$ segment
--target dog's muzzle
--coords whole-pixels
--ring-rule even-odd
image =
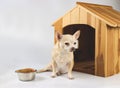
[[[73,46],[70,50],[70,52],[74,52],[75,50],[75,48]]]

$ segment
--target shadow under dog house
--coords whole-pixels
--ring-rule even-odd
[[[120,73],[120,12],[119,12],[115,10],[110,6],[94,4],[87,3],[81,2],[77,2],[75,7],[71,10],[69,11],[63,16],[53,23],[53,24],[55,31],[57,31],[63,34],[70,33],[68,34],[72,34],[76,31],[80,29],[81,33],[79,40],[79,49],[74,52],[75,64],[73,70],[84,72],[96,75],[105,77],[110,76],[115,74]],[[57,41],[54,37],[55,42]]]

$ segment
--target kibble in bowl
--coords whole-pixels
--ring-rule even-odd
[[[35,79],[36,70],[35,70],[31,68],[26,68],[24,69],[20,69],[15,71],[18,75],[19,80],[24,81],[30,81]]]

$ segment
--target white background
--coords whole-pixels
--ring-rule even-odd
[[[39,68],[46,65],[50,60],[51,58],[51,50],[53,46],[53,40],[54,30],[52,26],[51,26],[53,22],[57,20],[58,18],[62,16],[76,5],[76,1],[81,1],[99,4],[111,5],[112,6],[116,9],[120,11],[120,0],[0,0],[0,76],[1,76],[9,72],[9,71],[13,72],[17,69],[26,67],[30,67],[38,69]]]

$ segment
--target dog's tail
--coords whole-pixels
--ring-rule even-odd
[[[49,65],[44,68],[40,69],[35,72],[39,73],[48,71],[52,71],[52,65],[49,64]]]

